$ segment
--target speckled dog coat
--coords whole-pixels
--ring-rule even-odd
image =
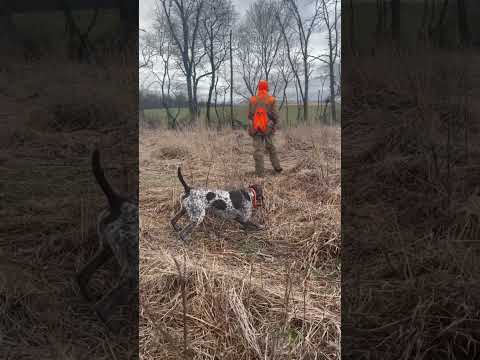
[[[180,168],[178,168],[178,178],[184,187],[185,191],[181,199],[181,209],[171,221],[172,225],[183,240],[192,232],[193,228],[201,223],[209,209],[213,213],[221,217],[237,221],[245,227],[257,228],[259,227],[250,221],[254,207],[257,202],[261,203],[263,199],[262,188],[258,185],[252,185],[247,189],[229,191],[198,188],[192,188],[185,183]],[[182,231],[177,227],[176,223],[186,213],[191,221]]]
[[[104,176],[103,170],[100,165],[99,152],[95,150],[92,157],[92,169],[98,183],[107,197],[108,205],[100,213],[97,220],[97,234],[99,242],[99,249],[92,259],[81,270],[77,275],[77,282],[84,297],[91,300],[87,285],[94,272],[110,258],[114,257],[120,268],[119,284],[95,303],[95,310],[102,320],[106,321],[108,316],[113,310],[115,306],[126,302],[138,287],[138,208],[136,199],[130,199],[115,192]]]

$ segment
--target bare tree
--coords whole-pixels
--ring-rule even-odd
[[[143,29],[139,29],[140,32],[139,37],[139,69],[147,69],[153,66],[154,57],[158,54],[156,54],[156,49],[151,42],[151,34]]]
[[[290,83],[293,79],[293,72],[291,67],[287,60],[286,50],[283,50],[280,54],[278,64],[277,62],[278,72],[281,77],[282,89],[282,100],[279,106],[279,110],[281,110],[285,102],[288,110],[287,88],[289,87]]]
[[[205,0],[157,0],[159,4],[157,11],[157,19],[165,18],[168,31],[176,50],[174,53],[177,58],[177,63],[185,77],[186,81],[190,120],[193,121],[197,118],[198,110],[198,105],[196,99],[196,88],[198,84],[197,68],[201,60],[202,55],[198,53],[198,43],[200,23]]]
[[[307,6],[305,13],[311,13],[311,16],[306,15],[301,12],[299,8],[299,0],[282,0],[283,8],[282,14],[277,14],[277,20],[280,25],[281,32],[286,43],[288,54],[288,58],[293,70],[295,82],[302,100],[304,120],[308,121],[309,82],[312,72],[312,68],[311,64],[312,58],[310,48],[312,34],[319,29],[319,24],[322,8],[320,0],[316,0]],[[296,47],[298,47],[302,64],[301,73],[294,64],[294,60],[292,55]],[[295,42],[288,36],[290,28],[295,36]],[[303,74],[303,79],[300,78]]]
[[[250,6],[246,14],[246,24],[249,30],[249,34],[255,50],[255,54],[259,61],[262,71],[261,76],[268,80],[276,59],[282,40],[282,35],[279,24],[276,20],[276,16],[279,11],[279,4],[274,1],[266,1],[258,0]]]
[[[383,42],[385,38],[386,20],[387,16],[386,11],[386,5],[385,0],[376,0],[376,41],[379,42]],[[353,3],[352,6],[353,8]]]
[[[177,95],[175,84],[172,80],[172,75],[175,75],[175,67],[170,66],[175,53],[175,47],[171,37],[169,36],[168,29],[164,24],[165,18],[157,18],[154,26],[152,32],[147,32],[141,38],[142,49],[141,54],[145,54],[142,61],[143,68],[148,70],[155,80],[149,85],[158,84],[160,88],[162,106],[165,110],[167,115],[167,123],[169,128],[175,128],[177,125],[177,119],[180,112],[180,108],[173,109],[169,101]]]
[[[246,93],[239,87],[235,87],[234,91],[245,99],[247,99],[255,94],[257,85],[261,75],[261,65],[255,53],[255,47],[250,37],[249,29],[247,24],[243,23],[236,29],[236,42],[235,47],[237,72],[240,75],[242,82],[246,89]]]
[[[350,0],[349,3],[349,12],[348,10],[349,16],[349,29],[350,45],[350,49],[354,54],[355,50],[355,13],[354,9],[353,0]]]
[[[75,19],[72,8],[67,0],[61,0],[60,4],[64,14],[66,22],[66,28],[69,38],[69,47],[70,57],[81,61],[85,60],[88,62],[94,61],[94,57],[93,46],[89,38],[90,33],[95,26],[97,22],[99,11],[99,5],[95,6],[94,13],[85,31],[83,31]],[[77,39],[79,43],[76,43]]]
[[[419,34],[421,39],[425,41],[429,40],[433,40],[437,43],[441,45],[443,43],[444,33],[445,28],[444,24],[447,15],[447,11],[449,0],[443,0],[442,5],[436,0],[425,0],[423,7],[422,17]]]
[[[135,41],[136,31],[137,33],[138,21],[137,16],[139,3],[135,1],[127,0],[116,0],[115,2],[119,11],[120,21],[120,29],[119,38],[118,44],[120,49],[124,48],[128,45],[130,41]]]
[[[237,41],[237,50],[238,60],[240,64],[238,68],[248,95],[255,95],[258,82],[262,78],[270,82],[272,93],[275,94],[279,83],[280,77],[271,75],[274,70],[275,65],[283,40],[280,26],[277,20],[277,15],[280,10],[279,2],[271,0],[264,1],[258,0],[248,8],[243,21],[238,30]]]
[[[283,111],[282,110],[285,105],[286,122],[288,125],[289,121],[289,106],[287,90],[290,86],[292,81],[294,78],[294,72],[291,67],[288,59],[287,48],[283,43],[280,52],[279,50],[278,59],[275,68],[278,75],[279,76],[282,89],[282,99],[279,106],[279,111]],[[297,52],[294,62],[295,66],[299,65],[298,64],[298,54]]]
[[[234,17],[233,5],[230,0],[226,1],[220,0],[212,0],[206,5],[205,14],[202,18],[202,24],[200,34],[205,53],[208,59],[210,79],[210,83],[206,107],[206,113],[207,125],[210,126],[211,122],[211,106],[213,93],[217,82],[217,73],[220,67],[227,59],[228,51],[228,46],[229,28],[231,27]]]
[[[400,0],[392,0],[391,3],[391,7],[392,27],[392,38],[394,41],[398,41],[400,36]]]
[[[340,42],[339,29],[339,23],[340,19],[339,4],[339,0],[321,0],[322,7],[321,18],[325,26],[328,44],[328,53],[326,57],[317,57],[323,62],[328,65],[329,73],[330,100],[329,100],[331,111],[331,123],[335,122],[337,118],[336,113],[336,85],[337,81],[336,76],[336,68],[338,64]]]
[[[471,41],[471,36],[468,22],[466,1],[464,0],[457,0],[458,14],[458,22],[462,45],[467,46],[469,46]]]
[[[229,40],[229,48],[230,68],[230,81],[229,85],[230,95],[230,114],[231,126],[233,129],[234,123],[233,102],[233,44],[232,33],[232,29],[230,29]]]

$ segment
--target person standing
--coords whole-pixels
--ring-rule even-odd
[[[253,143],[254,151],[253,156],[255,163],[255,171],[257,176],[264,177],[264,148],[268,152],[272,166],[276,173],[280,173],[282,170],[273,140],[275,132],[279,119],[278,112],[276,108],[276,98],[268,94],[268,82],[265,80],[260,80],[258,84],[257,95],[251,97],[249,101],[248,124],[248,133],[253,139]]]

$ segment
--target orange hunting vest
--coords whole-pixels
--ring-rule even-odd
[[[271,107],[274,102],[274,97],[270,96],[267,94],[258,94],[260,95],[250,97],[250,102],[254,114],[252,128],[261,133],[265,133],[267,129],[268,125],[268,113],[271,109]]]

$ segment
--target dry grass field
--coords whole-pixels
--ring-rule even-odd
[[[182,164],[186,179],[192,184],[208,184],[213,187],[238,187],[254,181],[250,139],[242,132],[208,132],[201,130],[181,134],[159,130],[142,134],[140,148],[141,256],[140,335],[134,327],[115,334],[108,331],[78,292],[73,276],[98,249],[98,240],[95,233],[96,215],[107,203],[91,172],[90,158],[94,143],[99,145],[106,174],[116,189],[131,194],[137,189],[137,134],[131,122],[138,120],[135,98],[136,75],[123,64],[109,63],[104,67],[57,62],[54,69],[49,58],[35,62],[0,61],[0,136],[1,202],[0,280],[0,359],[129,359],[137,355],[136,338],[140,336],[142,359],[178,359],[182,357],[184,328],[187,335],[187,344],[197,359],[227,359],[338,358],[340,338],[340,137],[338,128],[302,128],[281,130],[277,140],[286,173],[265,178],[266,207],[257,215],[268,229],[261,233],[243,233],[236,224],[227,224],[215,219],[207,219],[186,248],[174,237],[168,224],[181,189],[175,174],[177,165]],[[116,268],[112,261],[93,277],[91,287],[99,297],[109,285]],[[172,257],[178,260],[186,281],[184,290]],[[186,321],[183,320],[183,293],[186,297]]]
[[[128,81],[135,78],[126,66],[112,63],[106,69],[95,66],[74,64],[56,59],[54,69],[50,59],[29,63],[1,58],[0,63],[0,168],[1,178],[0,275],[0,359],[127,359],[138,353],[135,344],[137,328],[130,334],[126,331],[119,335],[109,333],[79,293],[73,276],[94,254],[98,246],[95,227],[97,214],[106,204],[106,199],[93,178],[90,161],[93,144],[99,144],[107,175],[117,189],[130,193],[135,190],[137,169],[136,152],[137,133],[133,127],[125,125],[136,118],[135,82],[131,82],[132,92],[125,91]],[[102,294],[115,267],[111,262],[92,279],[91,286],[96,296]]]
[[[158,130],[147,130],[140,135],[140,349],[142,360],[185,358],[208,359],[339,359],[340,345],[340,129],[335,127],[299,127],[280,130],[275,138],[284,170],[281,175],[274,175],[266,155],[266,176],[262,181],[254,176],[251,139],[242,130],[217,132],[198,129],[181,132]],[[254,215],[254,219],[266,226],[262,232],[245,232],[236,224],[216,218],[208,218],[194,233],[190,243],[184,245],[173,233],[169,221],[179,207],[178,200],[184,190],[175,174],[179,164],[189,185],[228,189],[244,187],[253,182],[264,183],[265,206]]]
[[[342,234],[342,337],[344,344],[342,356],[349,359],[477,359],[480,352],[479,314],[480,294],[478,290],[480,267],[479,254],[480,214],[478,186],[480,179],[480,140],[478,89],[480,59],[477,52],[469,51],[454,53],[419,49],[412,53],[393,52],[387,49],[372,56],[349,58],[343,74],[342,167]]]

